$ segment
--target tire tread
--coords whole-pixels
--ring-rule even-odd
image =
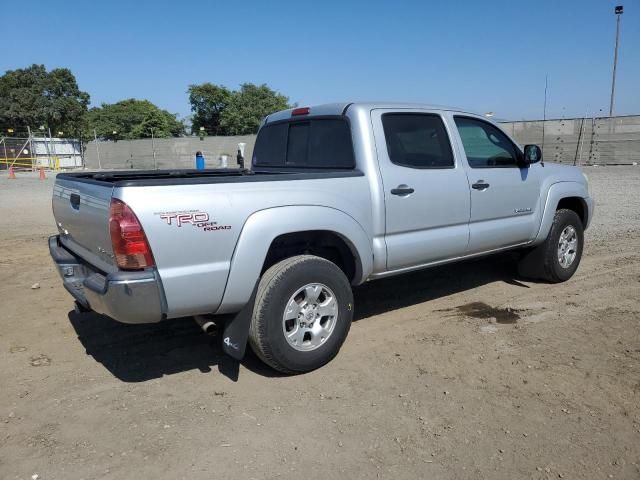
[[[254,310],[251,321],[249,339],[250,345],[258,357],[266,364],[283,373],[292,374],[297,372],[288,369],[282,365],[273,356],[271,350],[265,341],[266,337],[265,327],[267,326],[260,320],[264,319],[263,311],[265,310],[265,297],[271,285],[275,282],[277,283],[290,265],[299,263],[309,256],[294,256],[281,261],[270,267],[263,275],[260,280],[256,296]]]
[[[581,259],[583,246],[583,238],[582,223],[579,217],[575,211],[568,209],[560,209],[555,212],[553,221],[547,237],[543,243],[529,251],[521,260],[518,267],[519,272],[522,276],[530,278],[538,278],[551,283],[559,283],[568,280],[574,274],[578,267]],[[568,223],[572,224],[578,230],[579,242],[579,254],[571,268],[572,270],[568,276],[560,276],[556,267],[557,259],[557,240],[559,233],[559,229]]]
[[[258,357],[266,364],[278,371],[287,374],[297,374],[303,371],[288,367],[281,362],[274,353],[267,339],[267,326],[268,318],[266,314],[272,302],[280,300],[269,294],[273,289],[286,278],[290,270],[308,262],[324,262],[328,268],[335,269],[335,273],[343,276],[345,283],[349,284],[342,271],[333,263],[323,258],[311,255],[297,255],[283,260],[275,264],[265,271],[260,280],[257,291],[249,333],[249,344]],[[335,351],[325,360],[327,364],[339,352]],[[350,326],[349,322],[347,333]]]

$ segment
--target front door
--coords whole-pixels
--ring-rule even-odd
[[[396,270],[465,255],[469,238],[468,224],[470,213],[469,185],[464,165],[455,158],[446,125],[439,113],[413,109],[400,112],[382,109],[372,111],[375,140],[384,191],[386,224],[387,270]]]
[[[540,183],[542,165],[534,164],[528,167],[521,167],[519,149],[506,134],[490,123],[477,118],[455,115],[454,120],[462,146],[461,150],[465,152],[471,189],[471,211],[469,253],[478,253],[527,242],[533,239],[539,225],[540,203]]]

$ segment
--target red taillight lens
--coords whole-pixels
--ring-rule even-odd
[[[112,199],[110,207],[110,219],[109,224],[113,250],[118,267],[122,269],[131,270],[141,269],[154,266],[155,264],[145,233],[137,218],[131,209],[123,202],[117,199]]]
[[[291,115],[293,116],[306,115],[310,113],[310,108],[308,107],[300,107],[292,110]]]

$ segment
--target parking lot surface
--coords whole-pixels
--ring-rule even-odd
[[[574,279],[557,286],[518,279],[511,254],[501,255],[369,283],[355,290],[356,320],[338,357],[323,369],[304,375],[289,377],[275,374],[250,354],[242,364],[235,383],[218,370],[224,359],[215,337],[205,336],[191,319],[152,325],[123,325],[96,314],[75,315],[71,298],[64,290],[49,257],[46,239],[55,232],[50,202],[53,179],[37,180],[37,175],[19,174],[15,181],[0,175],[0,479],[112,479],[135,478],[172,479],[263,479],[280,478],[329,479],[378,478],[389,479],[640,478],[640,167],[586,167],[597,205],[595,220],[586,234],[585,255]]]

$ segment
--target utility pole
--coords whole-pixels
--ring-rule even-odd
[[[545,133],[546,115],[547,105],[547,101],[548,79],[548,72],[545,76],[544,100],[543,109],[542,133],[542,143],[543,159],[544,157],[544,151]]]
[[[616,38],[615,43],[614,58],[612,80],[611,93],[609,115],[610,117],[613,116],[616,75],[618,52],[619,37],[620,21],[621,16],[623,13],[623,7],[622,5],[616,6],[614,12],[617,18],[616,23]]]

